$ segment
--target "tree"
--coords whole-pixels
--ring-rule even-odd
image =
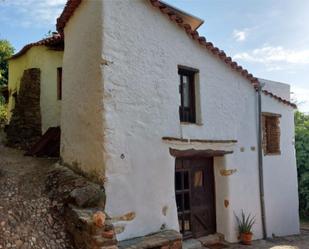
[[[297,163],[298,172],[299,188],[300,214],[303,218],[309,218],[309,115],[299,112],[295,112],[295,143]]]
[[[10,42],[6,40],[0,40],[0,86],[6,85],[8,81],[8,64],[7,59],[14,54],[14,49]]]
[[[53,32],[50,30],[45,34],[43,39],[52,37],[53,36]]]

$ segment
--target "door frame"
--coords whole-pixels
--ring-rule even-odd
[[[194,232],[192,228],[192,205],[191,198],[193,189],[191,183],[191,177],[192,171],[191,166],[189,169],[185,169],[176,165],[179,160],[202,160],[206,158],[211,158],[211,164],[213,175],[213,203],[214,215],[215,215],[214,219],[215,233],[217,230],[217,219],[216,198],[216,187],[214,163],[214,157],[212,156],[186,156],[184,157],[175,157],[175,172],[174,170],[175,181],[176,183],[176,172],[179,172],[188,171],[189,183],[189,190],[190,206],[190,232],[186,234],[182,231],[183,239],[195,238],[199,238],[200,237],[210,235],[208,234],[194,234]],[[184,217],[185,213],[183,211],[182,214],[182,230],[183,230],[184,227]],[[176,206],[177,204],[176,196],[177,198],[176,184],[174,188],[175,190],[175,196]],[[179,226],[180,226],[179,221],[179,213],[177,209],[177,218]],[[180,194],[179,190],[177,194]],[[182,186],[183,184],[183,179],[182,181]]]

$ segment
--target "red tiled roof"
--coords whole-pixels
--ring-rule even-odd
[[[262,90],[262,92],[266,95],[271,97],[285,104],[287,104],[291,106],[296,109],[297,107],[297,105],[293,103],[278,96],[266,90]]]
[[[11,57],[8,59],[14,59],[24,54],[31,48],[35,46],[39,46],[43,45],[48,46],[54,46],[63,44],[63,40],[64,41],[62,36],[58,34],[53,34],[53,36],[48,38],[43,39],[37,42],[28,44],[22,48],[19,52],[15,54]]]
[[[208,42],[204,36],[200,36],[198,32],[193,30],[190,25],[184,22],[184,20],[165,4],[157,0],[149,0],[152,5],[158,9],[164,14],[168,16],[170,20],[174,22],[184,29],[187,34],[193,39],[215,56],[216,56],[222,61],[244,77],[250,82],[255,89],[257,89],[260,83],[259,83],[258,79],[241,66],[237,64],[237,62],[233,61],[231,57],[227,56],[224,51],[216,47],[210,42]],[[57,20],[57,31],[61,34],[63,34],[64,27],[82,1],[83,0],[68,0],[66,5],[61,15]],[[289,101],[285,100],[278,96],[274,95],[274,94],[264,90],[263,93],[278,100],[280,102],[296,108],[295,104]]]
[[[80,4],[83,1],[81,0],[68,0],[62,13],[58,19],[57,20],[57,25],[56,23],[57,31],[61,34],[63,34],[63,31],[66,24],[74,13],[74,12]]]
[[[256,90],[260,84],[258,79],[241,66],[236,63],[238,62],[233,61],[231,57],[227,56],[224,51],[214,46],[211,42],[207,42],[206,37],[200,36],[198,32],[193,30],[190,25],[184,22],[182,18],[173,11],[165,4],[162,3],[158,0],[149,0],[153,6],[160,10],[164,14],[168,16],[171,21],[175,22],[179,26],[185,30],[189,37],[196,41],[202,46],[206,48],[207,50],[226,64],[230,66],[232,70],[234,70],[239,73],[248,80]],[[270,92],[263,90],[264,94],[274,98],[280,102],[288,105],[294,108],[298,108],[295,104],[289,101],[285,100],[278,96]]]

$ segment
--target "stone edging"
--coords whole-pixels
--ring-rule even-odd
[[[48,192],[49,198],[54,201],[62,212],[66,223],[66,227],[74,242],[77,249],[117,249],[117,242],[114,228],[109,217],[104,213],[105,203],[105,194],[104,187],[90,181],[84,177],[77,174],[70,169],[59,165],[56,165],[48,174],[46,182],[46,191]]]

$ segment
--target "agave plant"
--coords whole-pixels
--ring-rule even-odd
[[[252,228],[255,223],[255,216],[252,216],[250,213],[247,217],[245,214],[243,210],[242,209],[241,215],[240,217],[236,216],[236,218],[238,225],[238,229],[240,234],[245,234],[252,233]]]

